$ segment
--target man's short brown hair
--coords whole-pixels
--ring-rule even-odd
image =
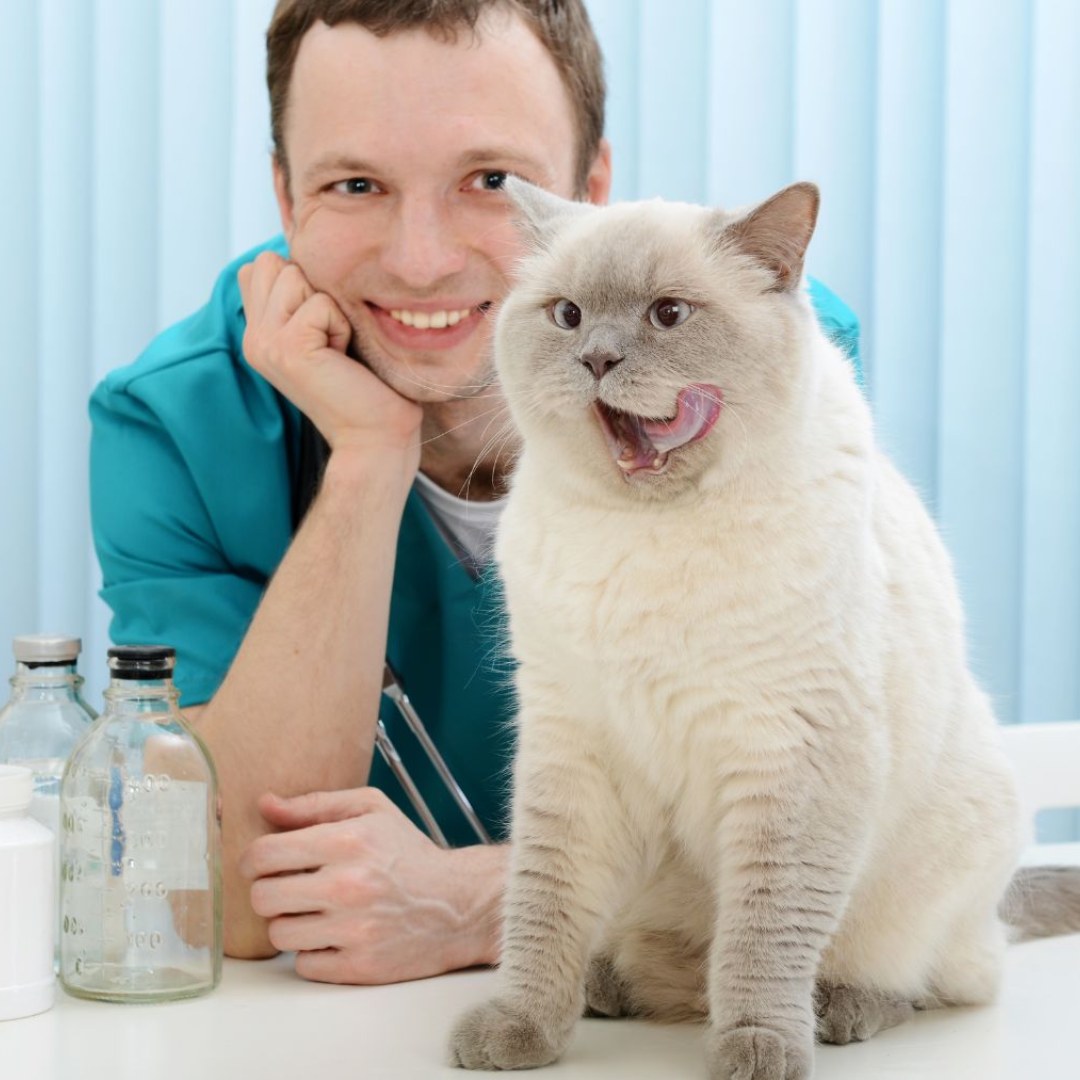
[[[498,8],[519,14],[549,52],[568,91],[576,121],[577,141],[575,180],[578,193],[582,194],[603,133],[605,93],[602,56],[582,0],[278,0],[267,34],[267,79],[271,109],[271,126],[275,158],[288,179],[288,165],[284,147],[283,132],[289,86],[300,42],[308,30],[319,20],[332,27],[345,22],[358,23],[380,38],[396,31],[422,27],[438,39],[452,42],[461,30],[475,32],[478,21],[487,10]]]

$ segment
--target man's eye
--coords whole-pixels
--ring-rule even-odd
[[[353,177],[337,183],[332,188],[339,193],[351,195],[359,195],[368,194],[375,190],[375,184],[367,178],[363,177]]]
[[[478,175],[477,180],[478,185],[485,190],[495,191],[503,189],[508,173],[504,171],[486,171]]]

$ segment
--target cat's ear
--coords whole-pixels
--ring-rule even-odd
[[[515,211],[515,223],[523,237],[531,246],[541,249],[548,249],[552,239],[568,221],[592,211],[593,207],[589,204],[567,200],[552,194],[537,186],[512,175],[508,175],[504,183],[504,189]]]
[[[720,238],[733,243],[740,250],[768,267],[776,279],[775,291],[787,291],[796,288],[801,280],[805,253],[815,228],[820,200],[818,186],[808,182],[800,182],[787,187],[733,222],[727,217]]]

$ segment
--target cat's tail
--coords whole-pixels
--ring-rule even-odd
[[[1038,938],[1080,932],[1080,866],[1034,866],[1017,869],[999,906],[999,914],[1009,929],[1009,941],[1021,942]]]

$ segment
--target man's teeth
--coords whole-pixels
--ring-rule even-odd
[[[409,310],[391,310],[390,314],[392,318],[408,326],[420,329],[441,329],[454,326],[469,315],[472,309],[467,308],[453,311],[414,312]]]

